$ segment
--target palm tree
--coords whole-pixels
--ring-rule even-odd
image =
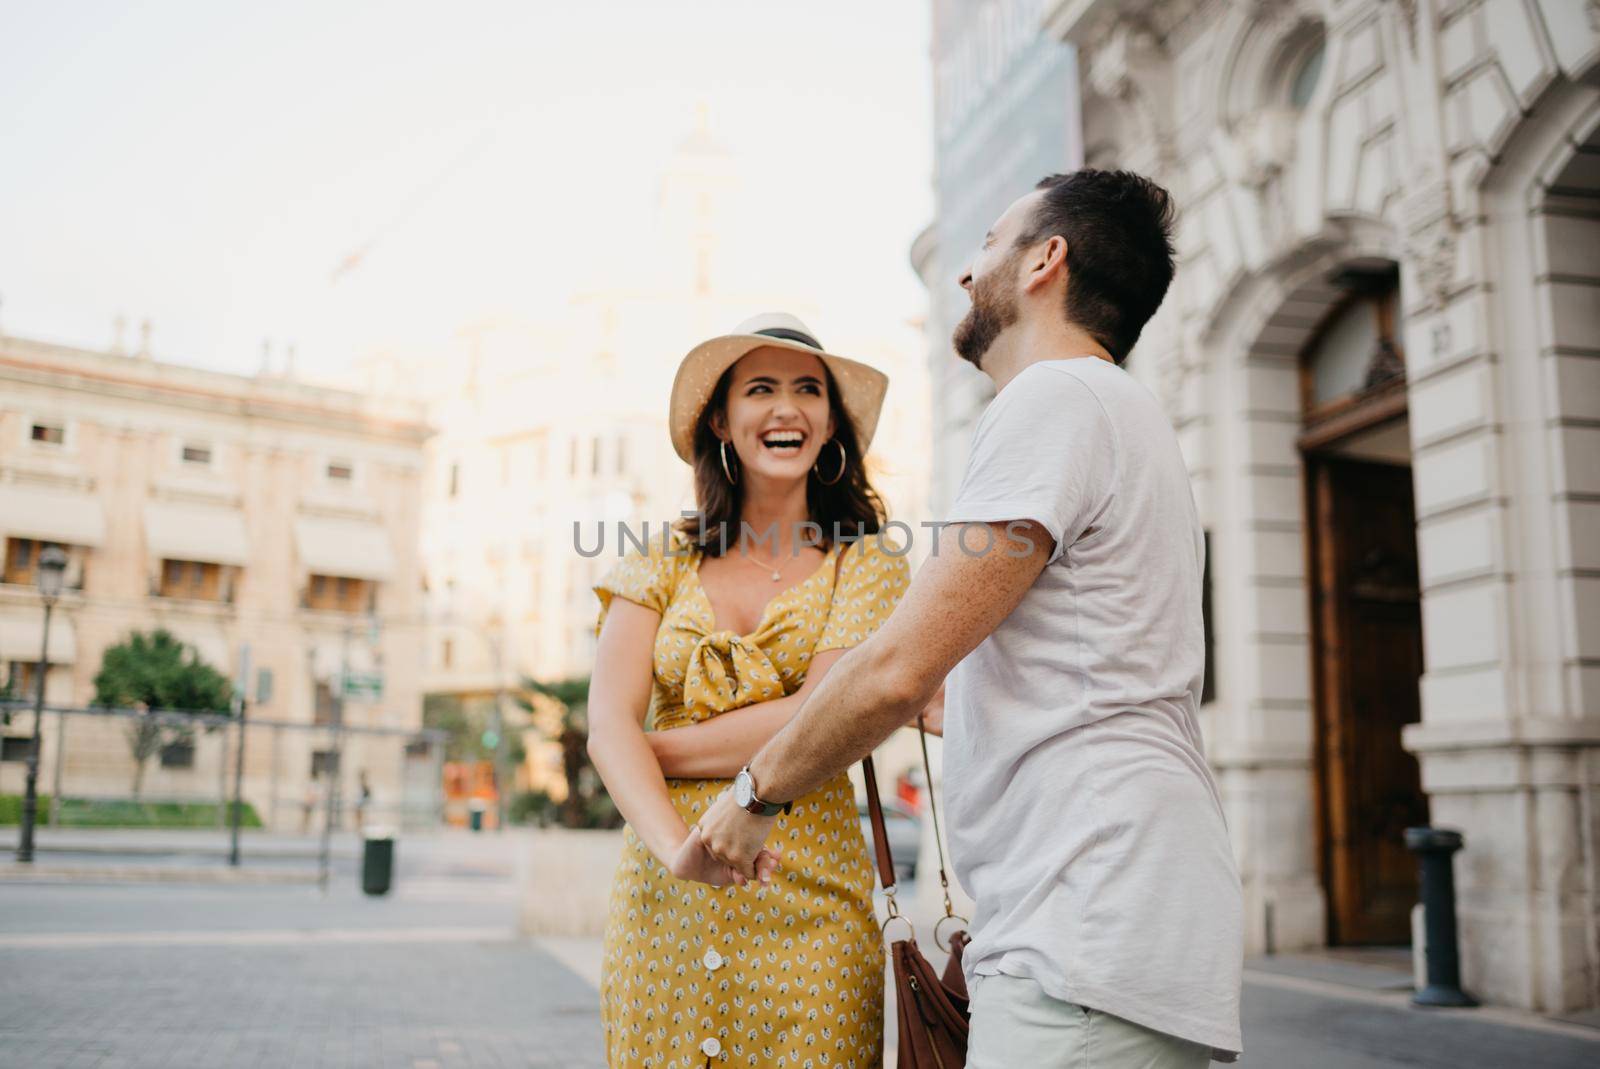
[[[559,730],[555,737],[561,748],[563,774],[568,792],[559,812],[562,825],[571,828],[587,827],[593,823],[592,810],[595,799],[605,794],[587,754],[587,703],[590,681],[589,676],[555,682],[544,682],[528,678],[524,680],[523,689],[545,695],[563,706]],[[518,703],[530,713],[534,711],[531,700],[518,696]]]

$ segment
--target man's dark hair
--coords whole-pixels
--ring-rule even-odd
[[[1173,200],[1164,188],[1134,172],[1084,169],[1069,174],[1046,176],[1035,187],[1046,191],[1029,226],[1017,242],[1019,249],[1058,235],[1066,239],[1069,278],[1065,308],[1066,316],[1104,346],[1119,366],[1124,362],[1146,324],[1162,302],[1174,274],[1172,235],[1175,213]]]

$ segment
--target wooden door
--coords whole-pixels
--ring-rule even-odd
[[[1411,474],[1409,467],[1309,456],[1312,477],[1313,609],[1316,650],[1318,757],[1324,875],[1329,902],[1329,938],[1332,945],[1409,943],[1409,912],[1417,898],[1416,862],[1403,843],[1404,828],[1427,823],[1427,805],[1416,759],[1401,747],[1401,728],[1420,719],[1418,682],[1423,668],[1420,605]]]

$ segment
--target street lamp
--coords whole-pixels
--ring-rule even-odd
[[[44,610],[40,657],[37,668],[33,732],[26,760],[26,781],[17,858],[18,863],[32,863],[34,831],[37,812],[37,785],[46,676],[48,671],[48,650],[50,623],[53,608],[62,591],[67,560],[65,552],[57,546],[47,546],[40,554],[37,567],[37,584]]]

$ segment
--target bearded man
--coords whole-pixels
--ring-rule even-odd
[[[961,281],[973,305],[952,339],[957,352],[994,380],[997,394],[978,424],[964,478],[937,544],[887,623],[838,661],[800,710],[740,773],[748,810],[724,795],[685,844],[758,879],[755,863],[772,822],[765,809],[811,791],[918,715],[947,677],[945,785],[953,862],[977,909],[963,965],[973,1001],[968,1067],[1190,1067],[1238,1058],[1242,949],[1242,894],[1216,785],[1205,761],[1196,715],[1203,674],[1201,591],[1204,544],[1176,435],[1152,395],[1121,367],[1173,278],[1172,203],[1162,188],[1132,173],[1084,170],[1045,179],[1001,214]]]

